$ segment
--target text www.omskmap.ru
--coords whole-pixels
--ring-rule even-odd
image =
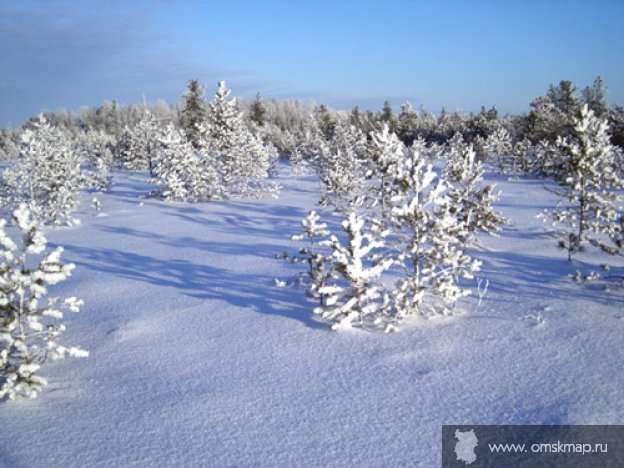
[[[587,443],[564,443],[558,441],[555,443],[544,443],[522,444],[488,444],[491,453],[525,453],[529,452],[536,453],[577,453],[581,454],[604,453],[608,453],[608,444],[598,443],[593,444]]]

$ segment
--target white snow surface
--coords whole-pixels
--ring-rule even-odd
[[[66,316],[63,344],[83,346],[91,357],[45,363],[40,373],[51,382],[38,399],[0,402],[0,467],[225,466],[438,466],[441,459],[441,428],[443,424],[624,424],[624,374],[621,370],[624,341],[624,289],[602,292],[601,283],[575,283],[566,276],[579,269],[584,273],[599,269],[595,255],[582,254],[570,264],[550,236],[550,227],[534,217],[545,208],[551,208],[556,201],[539,180],[488,175],[503,193],[496,207],[514,223],[497,238],[481,238],[481,247],[469,252],[485,263],[478,275],[491,283],[480,307],[476,295],[458,303],[453,317],[404,321],[398,333],[386,334],[360,331],[334,332],[313,317],[314,303],[304,298],[303,287],[276,288],[274,278],[290,278],[300,266],[274,259],[277,252],[295,252],[299,243],[289,240],[320,195],[315,177],[291,177],[285,165],[278,180],[284,187],[279,199],[213,202],[201,204],[171,203],[148,197],[147,173],[116,172],[112,191],[98,196],[104,216],[96,216],[85,192],[78,216],[82,226],[46,230],[52,244],[65,246],[64,261],[77,264],[71,278],[52,288],[51,294],[84,298],[83,312]],[[341,219],[325,216],[331,227]]]

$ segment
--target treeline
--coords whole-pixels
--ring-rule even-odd
[[[597,117],[608,121],[612,144],[624,148],[624,106],[608,104],[605,84],[600,76],[592,84],[581,89],[567,79],[549,87],[545,94],[534,99],[530,104],[530,111],[524,114],[500,116],[496,107],[483,108],[477,113],[464,114],[443,109],[438,115],[421,108],[415,110],[408,101],[402,104],[397,114],[387,100],[380,111],[362,110],[357,106],[350,111],[338,111],[322,104],[317,106],[297,100],[265,100],[258,94],[254,100],[236,99],[238,108],[243,114],[246,125],[264,140],[272,143],[283,157],[289,157],[311,127],[317,125],[329,141],[338,122],[346,122],[368,135],[386,125],[408,146],[419,137],[428,142],[443,144],[459,133],[466,142],[472,143],[479,154],[485,140],[503,128],[514,142],[526,141],[532,144],[554,143],[558,137],[570,135],[572,122],[581,107],[586,104]],[[42,113],[52,126],[62,128],[69,137],[76,138],[88,131],[106,134],[118,141],[128,129],[134,129],[147,114],[164,126],[169,123],[186,134],[192,134],[198,123],[206,113],[205,88],[196,80],[191,80],[180,102],[172,104],[160,100],[150,103],[123,105],[115,101],[109,101],[96,108],[85,107],[73,112],[62,110]],[[21,133],[32,126],[37,117],[33,117],[18,129],[0,128],[0,159],[12,159],[15,155]],[[187,116],[194,112],[199,116],[198,120]]]

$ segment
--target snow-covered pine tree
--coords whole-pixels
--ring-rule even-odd
[[[557,169],[562,163],[563,158],[555,145],[545,141],[543,141],[533,146],[534,156],[534,162],[532,165],[532,169],[533,173],[543,176],[554,177],[557,171]]]
[[[374,252],[384,247],[385,243],[365,219],[352,212],[342,224],[342,228],[346,236],[345,244],[332,234],[328,240],[321,242],[322,246],[330,247],[332,251],[332,270],[338,278],[332,280],[317,291],[325,297],[325,303],[314,311],[332,325],[332,329],[348,328],[355,325],[362,327],[367,323],[376,324],[383,319],[388,298],[379,282],[380,277],[393,263],[392,259],[387,258],[375,261]]]
[[[266,151],[268,168],[268,177],[273,178],[277,177],[278,173],[278,164],[280,156],[285,157],[290,157],[296,145],[294,135],[288,130],[282,130],[277,126],[266,121],[266,108],[258,93],[257,99],[261,101],[253,101],[248,111],[249,113],[245,122],[247,129],[247,133],[253,137],[254,145],[259,145],[265,153]],[[254,119],[255,118],[261,119],[262,124],[258,125]],[[262,110],[254,110],[258,102]],[[259,112],[254,118],[253,112]]]
[[[424,144],[416,142],[409,150],[401,153],[402,158],[391,171],[393,192],[389,192],[387,221],[381,221],[368,215],[359,215],[352,210],[342,225],[346,240],[342,241],[327,231],[325,224],[319,224],[319,216],[313,212],[303,221],[304,233],[292,238],[296,240],[310,240],[310,248],[302,249],[296,261],[307,261],[309,266],[306,278],[310,283],[309,294],[314,297],[322,296],[321,305],[314,310],[335,328],[358,326],[392,329],[395,321],[414,314],[428,315],[428,310],[438,313],[447,313],[451,305],[471,292],[460,285],[460,278],[472,278],[474,272],[479,270],[481,263],[465,254],[462,240],[469,235],[464,220],[460,218],[450,197],[451,189],[448,183],[438,177],[421,152]],[[394,265],[399,265],[404,273],[391,292],[382,283],[382,276]],[[319,250],[331,248],[331,255]]]
[[[230,195],[245,195],[257,193],[259,188],[265,190],[268,186],[265,182],[270,166],[270,154],[258,139],[245,127],[241,112],[235,99],[228,99],[230,92],[226,87],[224,82],[220,81],[213,100],[209,106],[208,124],[205,131],[201,151],[211,156],[215,164],[215,168],[220,176],[221,196],[226,197]]]
[[[141,166],[145,166],[153,176],[153,169],[157,161],[158,153],[158,143],[159,137],[162,133],[161,127],[153,114],[146,109],[143,117],[136,125],[133,132],[136,137],[135,157],[140,161]]]
[[[367,153],[367,142],[366,135],[356,127],[352,125],[346,120],[339,120],[336,124],[331,141],[331,145],[345,152],[350,151],[354,153],[356,168],[354,169],[360,170],[360,166]]]
[[[81,135],[76,143],[76,151],[79,152],[83,167],[84,186],[106,191],[110,186],[112,182],[111,167],[113,163],[113,150],[115,142],[113,136],[107,134],[100,130],[88,130]]]
[[[266,118],[267,110],[260,94],[261,93],[257,93],[255,100],[251,103],[249,111],[249,118],[255,125],[259,127],[263,127],[266,122]]]
[[[187,140],[192,144],[195,149],[199,149],[200,127],[206,120],[207,114],[205,99],[205,88],[197,79],[193,79],[188,82],[187,89],[182,98],[182,108],[180,116],[180,126]]]
[[[133,162],[133,149],[135,137],[129,127],[125,126],[123,130],[117,138],[113,152],[113,157],[114,165],[124,169],[128,169],[134,166]]]
[[[283,130],[274,124],[266,123],[262,127],[252,124],[252,130],[256,136],[268,146],[272,145],[273,149],[270,151],[276,153],[272,162],[273,167],[270,171],[270,176],[274,176],[272,172],[280,157],[288,159],[292,158],[294,151],[298,144],[299,136],[299,131],[291,131],[288,129]]]
[[[514,144],[513,150],[514,164],[522,174],[528,174],[535,171],[538,151],[531,141],[526,138]]]
[[[124,169],[136,171],[152,170],[156,163],[155,158],[158,154],[157,147],[157,140],[161,132],[160,127],[154,116],[150,112],[146,111],[141,119],[132,129],[125,127],[117,142],[115,149],[115,158],[118,165]]]
[[[397,131],[397,135],[406,146],[410,146],[416,138],[416,131],[418,124],[418,114],[413,110],[410,102],[408,101],[401,105],[401,110],[398,118]]]
[[[544,142],[553,143],[561,132],[566,132],[569,126],[570,116],[558,106],[553,101],[550,97],[542,96],[535,99],[530,103],[531,109],[527,121],[528,126],[527,133],[528,138],[534,143],[539,143]]]
[[[444,150],[445,170],[445,178],[449,178],[452,177],[452,172],[461,172],[461,169],[464,163],[464,156],[467,145],[461,133],[457,132],[446,142]]]
[[[583,102],[585,102],[598,118],[602,119],[607,117],[609,110],[608,102],[606,97],[607,93],[606,87],[602,76],[597,76],[592,85],[584,88],[581,93]]]
[[[145,149],[139,135],[134,131],[137,129],[131,129],[126,126],[120,136],[115,147],[115,160],[117,165],[123,169],[135,171],[142,171],[149,169],[149,163]]]
[[[499,169],[502,173],[508,170],[517,171],[513,150],[512,140],[508,131],[504,127],[500,126],[492,134],[487,137],[485,144],[485,150],[489,161],[496,161]]]
[[[446,146],[443,175],[444,179],[451,181],[457,180],[461,175],[464,169],[465,161],[465,157],[467,153],[467,144],[460,133],[455,133],[451,139],[449,139]]]
[[[0,128],[0,161],[12,161],[16,159],[19,153],[18,146],[16,143],[17,134],[9,129],[7,128]]]
[[[554,225],[561,226],[559,246],[568,251],[568,260],[588,242],[610,253],[615,253],[614,247],[605,242],[607,238],[617,231],[617,224],[620,214],[622,197],[615,189],[622,188],[624,184],[615,165],[616,149],[610,142],[607,120],[598,119],[586,104],[579,109],[574,122],[572,133],[569,137],[558,137],[555,148],[560,156],[560,161],[555,170],[555,179],[561,187],[554,191],[562,199],[555,209],[543,213],[542,218],[550,217]]]
[[[393,258],[403,267],[404,275],[397,283],[391,295],[392,301],[392,315],[397,320],[409,315],[420,314],[426,315],[423,308],[427,294],[430,298],[429,305],[432,310],[447,312],[447,306],[454,304],[457,299],[470,293],[459,286],[458,277],[471,278],[473,272],[480,268],[480,263],[463,252],[463,245],[460,239],[466,235],[464,223],[449,209],[451,205],[448,195],[448,186],[419,155],[411,154],[406,159],[402,191],[392,198],[392,233]],[[436,297],[441,299],[441,304],[437,304],[432,300]]]
[[[158,140],[158,156],[154,171],[155,176],[152,182],[163,186],[161,194],[168,201],[202,201],[218,197],[217,180],[217,174],[211,164],[206,164],[206,159],[197,153],[191,142],[187,141],[170,123]]]
[[[366,172],[366,177],[373,181],[370,186],[371,192],[369,196],[371,201],[371,206],[375,206],[377,203],[381,203],[382,218],[386,216],[389,206],[389,201],[397,192],[396,182],[402,180],[402,173],[403,161],[405,157],[405,147],[396,135],[390,131],[388,125],[385,125],[381,131],[372,132],[368,155],[369,165]]]
[[[360,130],[343,121],[338,121],[335,125],[332,138],[329,144],[328,151],[321,153],[323,159],[320,162],[320,177],[325,193],[321,201],[321,205],[332,204],[339,210],[357,203],[362,199],[364,184],[364,178],[363,161],[366,150],[366,137]]]
[[[239,194],[245,196],[257,196],[263,193],[270,194],[274,196],[279,193],[279,185],[266,181],[271,172],[275,174],[275,163],[277,159],[277,153],[272,145],[266,145],[249,130],[244,129],[241,134],[241,139],[242,144],[238,159],[241,169],[239,172],[237,185]]]
[[[380,123],[385,126],[388,125],[390,133],[396,134],[398,126],[398,120],[394,113],[392,106],[390,102],[386,100],[383,105],[383,107],[379,114],[378,118]]]
[[[476,154],[478,161],[486,161],[488,158],[487,144],[487,140],[480,135],[477,135],[473,138],[471,143]]]
[[[319,243],[325,240],[331,235],[325,223],[319,223],[320,217],[315,211],[310,211],[306,218],[301,221],[303,229],[303,233],[290,237],[294,241],[305,241],[307,245],[299,249],[298,254],[294,256],[286,256],[295,263],[307,263],[307,271],[302,273],[301,279],[307,286],[307,295],[320,300],[322,306],[324,303],[323,296],[319,291],[326,286],[331,274],[331,256],[323,252],[326,248],[322,249]]]
[[[263,149],[266,153],[267,157],[266,156],[268,167],[267,173],[269,178],[275,178],[279,176],[278,164],[280,157],[280,151],[278,147],[274,145],[270,138],[261,138],[256,135],[256,141],[262,144]],[[287,132],[283,133],[284,138],[289,138],[289,134]],[[272,188],[278,188],[279,190],[278,184],[272,184]],[[285,143],[283,141],[279,143]]]
[[[335,117],[333,113],[329,109],[326,105],[322,104],[314,108],[314,118],[324,138],[328,141],[332,139],[333,133],[336,123]]]
[[[24,131],[21,136],[20,153],[14,166],[6,170],[3,175],[6,193],[4,203],[13,209],[23,203],[27,204],[35,218],[44,223],[50,222],[56,225],[77,223],[70,215],[79,203],[78,195],[83,181],[80,164],[80,157],[72,148],[69,139],[59,128],[51,126],[42,115],[31,122],[32,127]]]
[[[561,80],[558,85],[551,84],[546,94],[547,97],[552,101],[556,108],[569,115],[572,115],[579,110],[579,101],[577,97],[577,86],[569,80]]]
[[[414,154],[418,154],[423,158],[430,163],[434,163],[440,157],[443,152],[443,150],[441,146],[435,143],[428,143],[423,137],[419,136],[414,139],[410,147],[410,151]]]
[[[330,150],[329,143],[323,135],[316,119],[312,117],[309,124],[305,128],[301,136],[298,140],[294,148],[290,161],[293,173],[297,174],[313,172],[320,176],[322,168],[322,162],[328,157]]]
[[[79,312],[82,301],[72,296],[61,301],[57,298],[50,298],[43,304],[43,299],[47,292],[47,286],[56,284],[66,279],[74,268],[74,264],[63,264],[61,260],[62,248],[46,252],[46,240],[24,203],[13,214],[14,222],[21,234],[21,240],[16,243],[5,231],[6,221],[0,219],[0,398],[36,397],[48,382],[37,374],[44,361],[61,359],[67,356],[84,357],[89,353],[78,347],[66,347],[59,344],[58,339],[66,327],[59,322],[63,317],[64,311]]]
[[[235,99],[228,99],[231,91],[226,88],[224,81],[220,81],[212,101],[209,105],[207,144],[207,151],[216,157],[217,170],[221,178],[221,185],[222,194],[225,198],[232,189],[241,169],[238,159],[240,157],[241,135],[243,126],[242,115],[238,108]]]
[[[494,191],[495,185],[483,185],[483,172],[482,163],[476,160],[476,154],[471,144],[457,149],[455,157],[447,159],[447,165],[444,170],[444,177],[451,185],[447,194],[449,203],[448,211],[456,216],[463,225],[466,236],[460,237],[463,242],[467,243],[474,241],[474,237],[477,232],[484,232],[491,235],[495,234],[507,221],[501,214],[494,211],[493,205],[499,198],[500,194]]]

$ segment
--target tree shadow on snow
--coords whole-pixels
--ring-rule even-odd
[[[305,298],[303,292],[291,289],[278,288],[274,285],[273,278],[266,275],[247,274],[185,260],[173,259],[164,260],[136,253],[114,249],[98,249],[69,246],[65,249],[70,255],[75,254],[81,258],[73,261],[76,265],[82,268],[110,274],[114,276],[143,282],[160,287],[173,288],[182,293],[195,298],[210,300],[220,300],[241,308],[248,308],[263,314],[279,316],[299,321],[311,328],[323,328],[323,325],[312,319],[312,306]],[[232,254],[232,244],[218,246],[213,243],[204,243],[209,251],[218,252],[223,249],[227,249],[227,253]],[[173,242],[186,246],[185,241],[179,239]],[[248,249],[240,254],[250,255]]]
[[[210,211],[203,211],[190,207],[169,206],[174,209],[166,211],[166,215],[194,224],[209,225],[215,230],[219,232],[244,234],[254,236],[270,236],[274,238],[276,234],[287,239],[293,234],[299,233],[301,229],[300,222],[308,213],[298,207],[274,205],[253,205],[242,202],[226,201],[215,204]]]
[[[488,291],[497,293],[501,296],[508,297],[508,302],[516,303],[518,298],[527,297],[541,298],[547,301],[578,299],[585,300],[606,305],[612,305],[617,298],[611,295],[592,290],[585,285],[573,282],[568,276],[578,269],[585,270],[591,269],[596,270],[595,266],[576,261],[569,263],[566,258],[558,259],[550,257],[536,256],[526,252],[516,253],[512,252],[480,251],[478,258],[484,262],[479,276],[490,279]],[[492,300],[492,296],[487,296],[488,300]]]
[[[13,458],[9,455],[1,450],[0,451],[0,466],[5,467],[16,467],[20,466],[18,462]],[[1,399],[0,403],[2,403]]]
[[[101,226],[100,229],[105,232],[115,235],[119,235],[144,239],[152,243],[157,243],[167,247],[187,250],[192,249],[204,252],[219,253],[228,255],[245,256],[251,255],[256,258],[275,258],[276,254],[280,253],[284,246],[276,243],[268,243],[256,242],[248,244],[228,241],[224,242],[216,240],[202,239],[191,236],[169,236],[150,231],[145,231],[124,227]],[[284,240],[284,244],[288,244],[291,242],[287,236]],[[66,250],[70,251],[74,248],[67,246]]]

